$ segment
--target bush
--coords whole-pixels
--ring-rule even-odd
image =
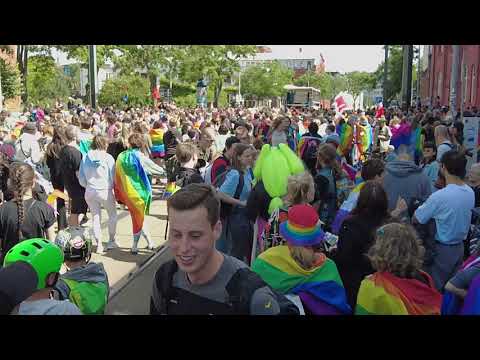
[[[142,106],[151,105],[152,103],[150,87],[148,79],[138,75],[123,75],[116,78],[106,80],[100,92],[98,100],[100,106],[110,106],[114,104],[139,105]],[[123,98],[126,94],[129,98],[125,104]]]

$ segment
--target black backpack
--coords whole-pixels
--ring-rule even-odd
[[[224,202],[221,202],[220,215],[220,219],[226,219],[230,214],[232,212],[233,206]],[[244,174],[240,172],[239,179],[233,198],[239,200],[244,186]],[[226,176],[231,169],[230,168],[215,178],[215,183],[212,185],[216,188],[220,188],[225,180]]]
[[[203,312],[215,314],[249,315],[251,299],[255,291],[263,287],[268,286],[259,275],[247,268],[241,268],[231,278],[226,287],[228,295],[228,300],[227,304],[221,304],[206,300],[203,305]],[[181,296],[182,292],[176,292],[172,286],[173,276],[178,271],[178,266],[175,260],[170,260],[159,268],[155,276],[156,287],[161,294],[160,307],[156,306],[156,313],[164,315],[170,314],[169,309],[170,304],[181,305],[182,301]],[[279,305],[280,309],[279,315],[299,315],[300,313],[296,305],[283,295],[276,291],[271,289]],[[186,310],[192,312],[184,315],[194,315],[196,307],[192,304],[186,304]],[[221,313],[215,311],[220,308]],[[197,296],[198,299],[204,299]],[[211,309],[208,308],[210,304]]]

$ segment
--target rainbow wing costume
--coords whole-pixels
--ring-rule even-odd
[[[325,257],[322,263],[314,268],[309,270],[305,270],[298,265],[291,256],[287,246],[277,246],[269,249],[258,256],[252,266],[252,270],[261,276],[264,281],[274,289],[284,294],[294,294],[299,296],[302,300],[303,305],[312,313],[316,315],[327,315],[350,314],[351,309],[346,300],[346,293],[341,279],[335,264],[333,261]]]
[[[152,142],[152,146],[151,150],[152,158],[163,158],[165,155],[165,147],[163,141],[164,131],[161,129],[151,129],[149,134]]]
[[[152,194],[151,185],[146,173],[142,166],[137,150],[130,149],[121,153],[117,158],[115,170],[115,180],[114,189],[117,199],[127,206],[131,214],[134,236],[142,230],[145,214],[148,214],[151,202]]]
[[[442,301],[442,296],[435,288],[432,280],[430,276],[424,273],[428,280],[429,285],[414,279],[404,279],[385,272],[378,272],[367,277],[362,281],[358,295],[355,314],[360,315],[439,315]]]

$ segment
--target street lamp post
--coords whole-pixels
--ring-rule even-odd
[[[383,86],[383,103],[384,107],[387,107],[388,105],[386,100],[387,94],[387,86],[388,66],[388,53],[389,49],[388,45],[385,45],[384,49],[385,51],[384,67]]]
[[[92,109],[96,109],[96,101],[97,79],[97,72],[96,49],[96,45],[89,45],[89,72],[90,92],[90,96]]]

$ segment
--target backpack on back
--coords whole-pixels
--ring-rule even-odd
[[[247,268],[243,268],[238,270],[231,278],[226,287],[228,295],[228,301],[226,305],[229,309],[228,314],[245,315],[249,315],[251,300],[255,291],[268,285],[259,275]],[[161,266],[155,277],[156,285],[161,294],[161,301],[157,309],[160,314],[170,315],[169,308],[170,304],[175,304],[175,306],[182,306],[182,301],[181,296],[175,296],[175,289],[172,287],[173,277],[179,268],[175,260],[171,260]],[[280,311],[279,315],[299,315],[300,313],[296,305],[283,295],[270,288],[276,299],[280,307]],[[212,309],[202,309],[215,315],[215,305],[212,305]],[[196,315],[195,311],[191,306],[186,308],[192,311],[191,315]]]
[[[84,315],[100,315],[104,314],[105,309],[108,299],[108,287],[105,283],[81,282],[63,278],[62,280],[67,284],[70,290],[69,296],[69,300],[77,306]]]

